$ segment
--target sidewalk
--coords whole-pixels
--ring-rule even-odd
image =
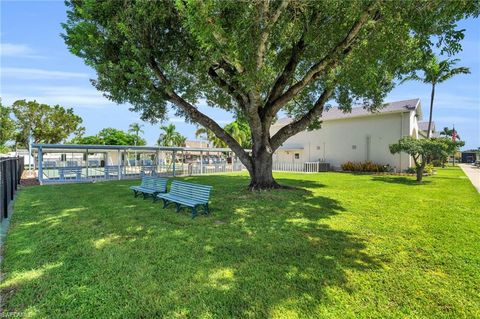
[[[469,164],[458,164],[470,180],[473,185],[477,190],[480,194],[480,168],[474,167],[473,165]]]

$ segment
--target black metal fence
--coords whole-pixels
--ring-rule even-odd
[[[6,157],[4,158],[0,158],[0,221],[9,217],[9,212],[8,208],[10,203],[13,199],[18,187],[24,168],[24,157]]]

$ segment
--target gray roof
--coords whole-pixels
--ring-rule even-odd
[[[423,131],[427,131],[428,130],[428,126],[429,122],[419,122],[418,124],[419,130]],[[435,131],[435,122],[432,121],[431,131]]]
[[[41,149],[45,151],[49,150],[51,152],[69,151],[104,150],[102,151],[110,150],[141,151],[149,151],[153,152],[160,151],[193,151],[216,152],[227,152],[232,151],[228,148],[201,148],[179,147],[150,146],[143,146],[121,145],[97,145],[63,144],[32,144],[32,148],[37,149]],[[251,150],[246,150],[247,152]]]
[[[337,107],[333,107],[328,110],[324,111],[321,118],[322,121],[335,120],[347,118],[370,116],[377,114],[396,113],[411,111],[415,111],[421,120],[422,114],[421,110],[420,99],[416,98],[418,99],[414,99],[385,103],[384,106],[376,111],[372,112],[361,107],[353,107],[351,112],[344,112]],[[287,117],[278,120],[274,125],[286,125],[292,121],[292,118]]]

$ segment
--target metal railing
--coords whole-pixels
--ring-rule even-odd
[[[173,163],[153,165],[132,166],[128,165],[108,165],[104,166],[92,165],[88,165],[83,162],[75,163],[79,166],[72,166],[54,165],[48,161],[44,161],[42,167],[42,172],[39,176],[39,180],[41,184],[52,183],[73,183],[112,180],[136,179],[146,175],[171,176],[182,176],[237,172],[244,169],[243,163],[237,161],[232,163],[223,162],[215,163],[202,163],[198,162],[190,163]]]
[[[10,203],[14,198],[14,196],[18,188],[24,168],[24,161],[23,157],[19,158],[20,157],[8,158],[0,158],[0,216],[1,214],[0,220],[3,221],[3,219],[9,217],[9,207]]]

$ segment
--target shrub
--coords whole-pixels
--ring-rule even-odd
[[[434,166],[431,162],[430,164],[426,164],[424,169],[424,173],[429,174],[427,175],[432,175],[434,171]]]
[[[388,165],[384,165],[376,163],[370,161],[362,162],[355,162],[349,161],[347,162],[346,162],[341,165],[341,169],[344,171],[361,172],[388,172],[392,171],[392,168]]]
[[[426,164],[423,173],[429,175],[433,174],[434,170],[434,165],[432,164]],[[416,174],[416,167],[410,167],[406,169],[405,170],[404,172],[408,174]]]
[[[410,167],[406,169],[405,168],[405,173],[410,174],[416,174],[416,168],[414,167]]]
[[[354,163],[350,161],[346,162],[342,164],[341,165],[341,169],[344,171],[354,171],[355,163]]]
[[[432,162],[430,163],[432,163],[434,167],[439,167],[443,166],[443,161],[439,159],[434,159],[436,160],[432,160]]]

